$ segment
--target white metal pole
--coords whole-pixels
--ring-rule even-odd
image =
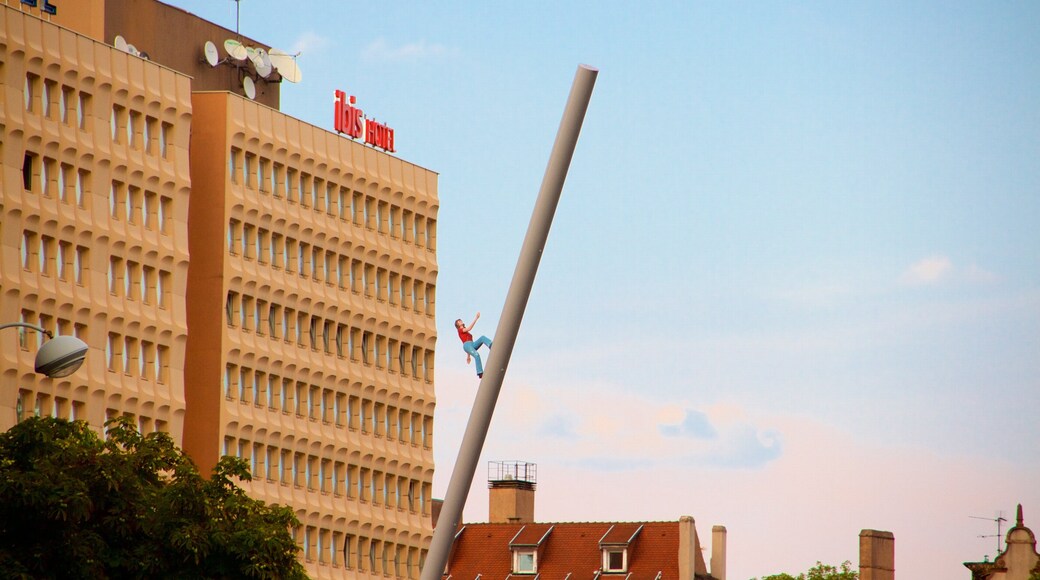
[[[440,580],[447,563],[457,524],[461,519],[462,512],[476,469],[534,280],[588,105],[598,71],[582,64],[577,70],[548,164],[493,341],[494,345],[488,359],[453,471],[428,554],[422,570],[421,580]]]

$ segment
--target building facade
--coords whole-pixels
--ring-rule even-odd
[[[1016,523],[1007,533],[1005,539],[1005,548],[993,561],[975,562],[968,562],[963,564],[971,571],[971,580],[1031,580],[1040,577],[1040,555],[1037,551],[1036,538],[1032,530],[1024,525],[1023,511],[1021,503],[1017,506]]]
[[[316,578],[417,577],[432,533],[431,507],[436,275],[437,173],[278,112],[279,79],[265,81],[244,64],[211,66],[201,57],[205,40],[220,46],[230,37],[260,48],[264,46],[155,0],[53,0],[54,16],[15,0],[0,0],[0,83],[3,177],[0,199],[0,322],[25,321],[83,339],[90,348],[84,368],[61,380],[32,374],[32,360],[41,340],[31,330],[0,333],[0,429],[33,414],[85,419],[98,430],[111,416],[132,415],[143,432],[167,431],[206,472],[225,454],[250,461],[254,479],[242,486],[255,498],[291,506],[303,524],[295,532],[307,573]],[[115,48],[117,35],[136,44],[140,57]],[[244,77],[256,77],[254,100],[242,95]],[[162,34],[173,26],[179,31],[175,39]]]
[[[192,257],[187,305],[190,334],[185,375],[188,412],[183,446],[205,470],[223,454],[249,458],[255,479],[245,486],[257,498],[293,506],[304,525],[298,536],[306,560],[325,567],[401,577],[415,576],[430,534],[429,507],[433,469],[432,447],[436,200],[436,175],[226,91],[193,94],[194,127],[191,148],[193,186],[189,220]]]
[[[169,431],[180,441],[185,412],[183,368],[187,338],[185,298],[188,274],[188,204],[190,185],[188,150],[191,122],[191,78],[42,20],[38,15],[5,5],[0,6],[0,100],[2,183],[0,197],[0,322],[31,322],[58,334],[78,336],[90,349],[84,367],[68,378],[52,379],[34,374],[32,361],[43,337],[30,329],[0,333],[0,428],[6,429],[30,414],[83,419],[98,427],[115,415],[131,415],[142,431]]]

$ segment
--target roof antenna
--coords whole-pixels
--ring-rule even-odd
[[[996,518],[992,518],[976,516],[968,516],[973,519],[979,519],[996,522],[997,532],[995,535],[979,535],[978,538],[987,538],[992,537],[996,538],[996,553],[998,556],[1001,552],[1000,547],[1000,538],[1002,538],[1002,524],[1007,521],[1003,516],[1003,510],[999,510]]]

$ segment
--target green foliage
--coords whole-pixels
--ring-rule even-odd
[[[858,572],[852,569],[851,562],[847,561],[843,562],[840,567],[824,564],[818,561],[815,565],[806,572],[795,576],[785,573],[765,576],[760,580],[858,580],[859,577]]]
[[[102,440],[85,422],[33,417],[0,435],[0,569],[7,578],[217,578],[306,579],[289,528],[299,524],[290,508],[253,500],[233,480],[251,479],[245,460],[222,457],[209,480],[201,476],[193,463],[164,432],[141,436],[127,418],[107,422],[108,440]]]

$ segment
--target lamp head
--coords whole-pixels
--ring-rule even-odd
[[[81,340],[73,336],[59,335],[45,342],[38,350],[35,361],[35,371],[52,378],[60,378],[68,376],[77,370],[83,363],[88,350],[87,345]]]

